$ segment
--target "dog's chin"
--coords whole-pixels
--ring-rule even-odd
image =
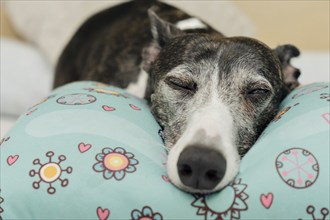
[[[215,193],[221,190],[222,189],[214,190],[200,190],[189,187],[181,184],[177,184],[173,182],[172,182],[174,185],[175,186],[181,190],[187,193],[197,195],[206,195],[210,194]]]
[[[213,189],[209,190],[197,189],[192,188],[188,186],[183,185],[180,180],[179,184],[178,182],[176,182],[172,181],[171,177],[170,180],[174,186],[185,192],[192,194],[199,195],[206,195],[214,193],[221,191],[224,187],[217,187]]]

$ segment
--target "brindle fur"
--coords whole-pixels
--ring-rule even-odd
[[[243,37],[225,37],[208,25],[206,29],[194,29],[181,31],[173,24],[191,16],[173,7],[160,2],[140,0],[126,3],[103,11],[88,19],[75,34],[64,50],[59,60],[56,70],[55,87],[74,81],[83,80],[93,80],[125,88],[132,82],[136,82],[142,67],[149,75],[145,96],[150,103],[152,112],[159,123],[164,129],[164,135],[165,145],[170,149],[183,149],[190,145],[199,145],[214,149],[228,156],[228,163],[225,180],[215,188],[209,191],[198,190],[183,186],[173,172],[177,172],[175,164],[180,152],[170,150],[168,163],[169,169],[169,175],[174,184],[187,191],[205,193],[218,190],[232,180],[238,171],[239,160],[250,148],[267,125],[274,117],[278,111],[279,104],[288,93],[298,85],[299,70],[290,65],[290,58],[300,55],[298,49],[291,45],[283,45],[273,50],[264,44],[254,39]],[[216,124],[216,128],[221,128],[229,137],[223,137],[219,134],[214,137],[208,137],[207,132],[199,128],[195,132],[194,140],[185,140],[190,129],[192,119],[201,112],[213,111],[212,115],[216,115],[212,106],[219,110],[219,114],[230,116],[227,122],[223,121],[223,125]],[[219,141],[235,148],[226,151],[224,146]],[[229,131],[223,130],[226,125],[233,128]],[[221,106],[227,109],[221,113]],[[177,146],[184,142],[187,146]],[[176,79],[181,86],[175,84]],[[147,12],[149,8],[149,17]]]
[[[56,68],[56,73],[54,83],[54,88],[73,81],[86,80],[90,80],[102,82],[116,86],[126,88],[130,82],[135,82],[140,72],[140,67],[142,60],[142,50],[152,42],[152,35],[150,29],[151,24],[146,11],[151,7],[160,16],[167,21],[173,23],[191,17],[187,14],[169,5],[159,2],[148,0],[139,0],[125,3],[102,11],[86,20],[74,35],[65,48],[59,59]],[[205,32],[210,34],[217,33],[213,28],[209,27],[206,31],[205,29],[189,30],[195,32]]]

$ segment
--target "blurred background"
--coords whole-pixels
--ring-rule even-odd
[[[28,108],[50,92],[53,78],[53,68],[62,50],[77,28],[90,16],[105,8],[115,5],[124,1],[69,1],[31,1],[27,0],[23,1],[7,0],[9,1],[1,1],[1,30],[0,34],[1,46],[1,117],[0,138],[4,135],[12,125],[20,114],[26,112]],[[294,65],[301,69],[302,75],[299,81],[303,84],[322,81],[329,81],[329,67],[330,63],[329,52],[329,16],[330,6],[328,0],[320,1],[315,0],[311,1],[246,1],[234,0],[230,1],[184,0],[163,0],[166,2],[202,19],[221,32],[228,36],[247,36],[257,38],[273,48],[281,44],[291,43],[297,46],[302,52],[301,56],[293,60]]]

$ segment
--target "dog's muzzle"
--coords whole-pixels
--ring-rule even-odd
[[[183,184],[192,188],[202,190],[210,190],[214,189],[223,178],[225,174],[226,170],[226,161],[222,154],[219,153],[214,150],[203,147],[197,147],[193,146],[185,149],[180,155],[178,160],[177,167],[180,179]]]
[[[183,190],[194,193],[210,193],[220,190],[233,180],[238,171],[239,165],[239,155],[233,139],[235,131],[233,124],[233,119],[229,110],[225,105],[218,103],[214,105],[205,106],[194,113],[190,118],[187,124],[187,128],[177,142],[169,152],[167,166],[169,177],[172,183]]]

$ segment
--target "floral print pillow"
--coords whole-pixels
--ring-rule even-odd
[[[160,127],[153,118],[145,101],[137,98],[120,89],[95,82],[76,82],[57,89],[49,96],[34,105],[21,116],[16,125],[1,141],[0,182],[0,219],[130,219],[134,220],[195,219],[329,219],[329,127],[330,123],[329,100],[329,83],[320,83],[308,85],[295,90],[283,102],[279,113],[263,133],[257,142],[242,160],[240,172],[234,181],[220,192],[205,196],[187,194],[174,187],[168,179],[165,168],[167,153],[163,144]]]

